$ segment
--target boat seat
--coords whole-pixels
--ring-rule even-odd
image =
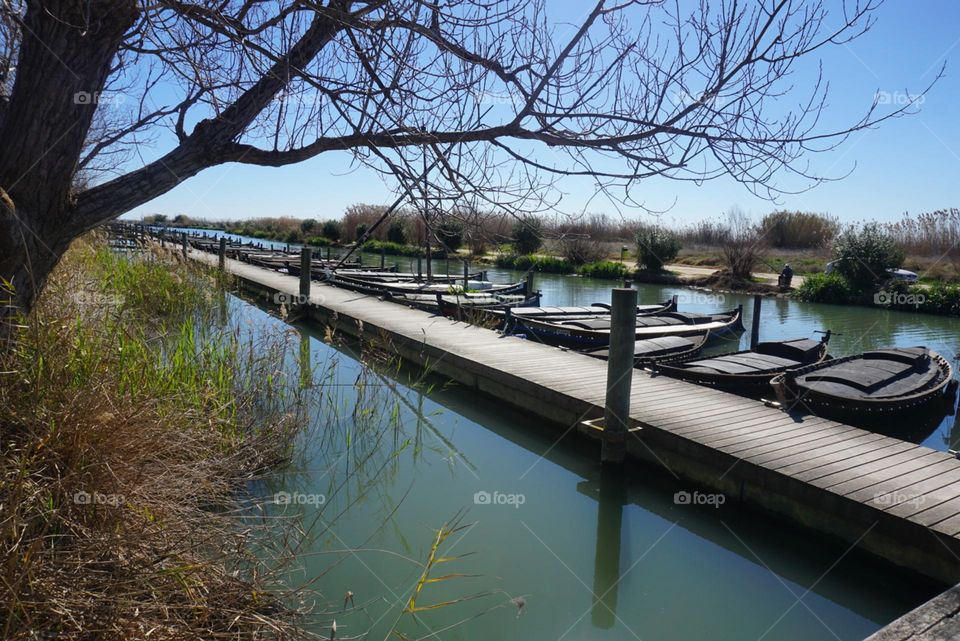
[[[799,365],[797,361],[772,356],[749,353],[743,353],[705,359],[686,363],[682,365],[683,369],[704,373],[741,374],[760,374],[768,372],[781,370]]]
[[[925,363],[929,357],[929,350],[925,347],[916,347],[912,348],[894,348],[870,351],[863,353],[863,360],[874,360],[878,359],[887,360],[891,360],[912,365]]]
[[[789,359],[802,363],[810,362],[815,359],[821,348],[822,343],[820,341],[808,339],[796,339],[798,340],[770,342],[762,342],[757,345],[755,349],[756,353],[771,355]]]

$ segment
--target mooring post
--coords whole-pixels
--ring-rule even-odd
[[[385,250],[382,246],[380,252],[380,268],[381,270],[385,269]]]
[[[311,282],[312,253],[311,248],[304,246],[301,250],[301,266],[299,290],[301,304],[308,302],[310,294]]]
[[[330,246],[327,247],[326,256],[327,260],[329,261],[331,257],[331,250]]]
[[[417,260],[417,281],[418,281],[422,280],[422,259],[420,255],[418,253]]]
[[[222,272],[225,268],[226,246],[226,238],[222,236],[219,238],[218,257],[219,268]]]
[[[750,348],[751,350],[755,349],[758,343],[759,335],[761,306],[762,296],[758,294],[754,296],[752,323],[750,339]]]
[[[533,295],[534,287],[534,271],[530,271],[526,274],[525,287],[525,297],[528,298]]]
[[[468,261],[463,261],[463,272],[464,288],[466,289],[469,278],[469,265]]]
[[[184,232],[181,234],[182,252],[185,259],[188,255],[188,242],[187,233]]]
[[[626,451],[626,437],[628,426],[636,334],[637,302],[637,289],[616,288],[612,290],[611,311],[611,325],[608,358],[607,385],[601,457],[602,463],[619,463],[623,461]]]

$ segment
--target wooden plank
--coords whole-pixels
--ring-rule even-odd
[[[838,463],[825,465],[792,475],[798,480],[812,483],[821,479],[826,479],[825,483],[829,483],[837,479],[849,478],[855,470],[860,469],[865,473],[875,469],[881,469],[885,466],[892,465],[924,455],[926,454],[908,442],[892,447],[881,455],[874,453],[859,455]]]
[[[824,487],[838,494],[847,495],[857,490],[868,487],[877,483],[916,472],[922,472],[926,468],[939,464],[943,461],[935,456],[935,452],[924,452],[921,456],[915,457],[892,466],[875,467],[868,471],[862,466],[853,471],[853,474],[843,474],[835,478],[816,479],[815,483],[820,487]]]

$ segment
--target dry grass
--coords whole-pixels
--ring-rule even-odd
[[[228,326],[213,321],[224,314],[223,292],[210,274],[170,266],[167,256],[129,268],[87,242],[79,242],[56,270],[35,312],[26,320],[0,363],[0,450],[0,636],[4,639],[245,639],[302,637],[294,595],[274,592],[271,550],[284,546],[283,536],[257,520],[244,498],[245,484],[288,455],[292,436],[303,420],[295,410],[297,399],[275,391],[283,356],[282,344],[242,344]],[[137,298],[127,291],[136,277],[143,277]],[[181,305],[164,305],[175,294]]]

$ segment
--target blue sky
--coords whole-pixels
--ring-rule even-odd
[[[819,174],[840,177],[853,170],[850,176],[798,195],[783,196],[777,204],[755,197],[729,177],[698,185],[655,178],[643,182],[636,192],[651,209],[670,209],[663,215],[664,221],[684,223],[717,216],[734,205],[757,217],[777,207],[831,213],[847,223],[865,219],[894,220],[907,211],[915,214],[945,207],[960,207],[960,126],[957,115],[960,90],[960,3],[953,0],[888,0],[877,12],[877,22],[872,30],[851,44],[826,50],[820,56],[830,87],[827,122],[852,122],[868,108],[878,90],[896,99],[926,87],[946,61],[946,74],[925,98],[918,114],[884,123],[877,129],[856,133],[840,149],[809,157],[812,165]],[[154,213],[181,214],[202,218],[242,218],[284,215],[319,218],[337,217],[352,203],[389,204],[396,196],[393,187],[369,169],[352,169],[348,153],[328,153],[295,166],[268,168],[232,164],[209,169],[134,211],[127,218]],[[569,212],[581,211],[589,201],[588,211],[618,215],[612,204],[595,198],[591,180],[565,178],[559,186],[564,195],[558,209]],[[577,3],[550,4],[558,19],[576,20]],[[628,218],[650,217],[644,211],[621,208],[619,212]],[[144,149],[144,156],[152,158],[155,152]]]

